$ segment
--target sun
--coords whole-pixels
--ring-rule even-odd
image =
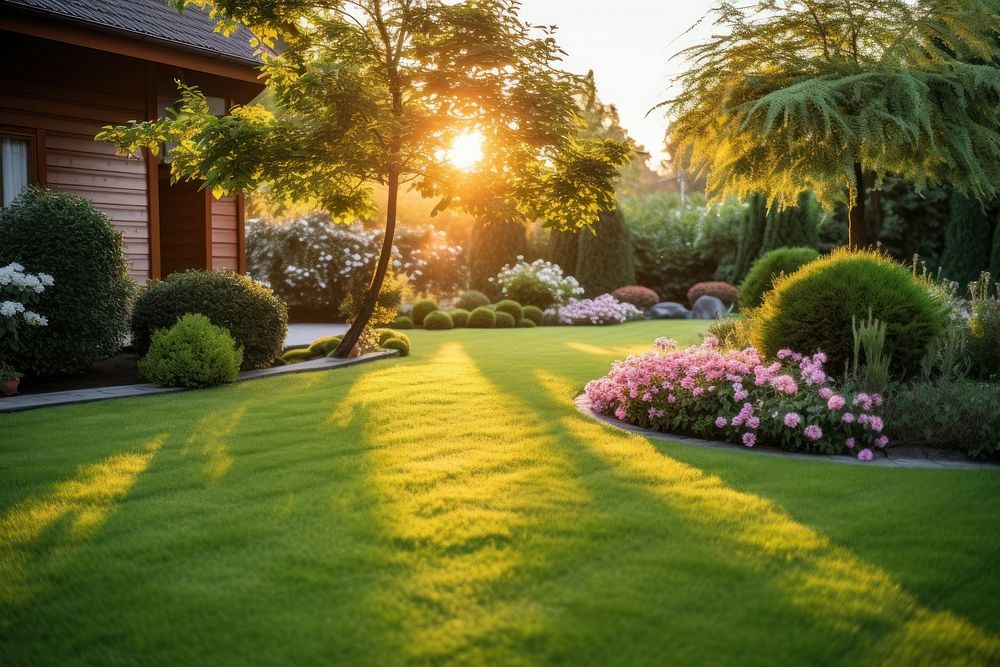
[[[469,170],[476,166],[483,158],[483,150],[484,136],[478,131],[471,131],[458,136],[452,141],[451,145],[444,153],[444,157],[455,167],[461,170]]]

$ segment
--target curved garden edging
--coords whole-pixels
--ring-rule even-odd
[[[813,454],[785,451],[778,448],[759,445],[752,448],[746,448],[729,442],[709,440],[687,436],[669,434],[628,424],[593,410],[585,393],[574,398],[574,404],[580,413],[621,430],[646,437],[701,447],[728,450],[744,450],[760,455],[815,461],[824,460],[837,463],[887,467],[943,469],[989,469],[1000,470],[1000,465],[989,462],[979,462],[961,458],[950,458],[954,453],[947,450],[941,450],[910,448],[899,450],[891,449],[885,450],[884,455],[867,462],[858,461],[855,457],[847,455]]]

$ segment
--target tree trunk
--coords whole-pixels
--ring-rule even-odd
[[[854,163],[854,174],[856,191],[854,199],[849,210],[849,233],[848,246],[853,249],[861,248],[867,245],[867,237],[865,219],[865,206],[866,192],[862,167],[861,163]]]
[[[373,279],[361,308],[334,354],[338,358],[347,358],[358,341],[364,329],[367,325],[376,307],[382,285],[391,260],[397,213],[397,204],[399,184],[399,174],[397,170],[391,170],[387,178],[388,193],[385,232],[381,252]]]

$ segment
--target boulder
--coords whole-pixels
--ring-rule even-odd
[[[675,302],[662,302],[653,306],[649,312],[649,316],[653,319],[687,319],[691,317],[691,314],[686,307],[679,303]]]
[[[720,319],[726,315],[727,309],[723,301],[714,296],[704,295],[697,299],[693,305],[690,316],[691,319],[708,320]]]

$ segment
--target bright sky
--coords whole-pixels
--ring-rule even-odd
[[[654,156],[649,165],[655,167],[663,157],[663,141],[666,125],[662,112],[656,111],[645,117],[648,110],[667,97],[670,79],[681,69],[680,61],[669,59],[679,49],[694,43],[710,34],[709,26],[702,25],[681,39],[682,34],[702,17],[713,4],[712,0],[551,0],[522,0],[522,18],[532,23],[558,26],[557,41],[566,52],[565,69],[579,73],[594,69],[599,94],[603,102],[615,104],[629,133]]]

